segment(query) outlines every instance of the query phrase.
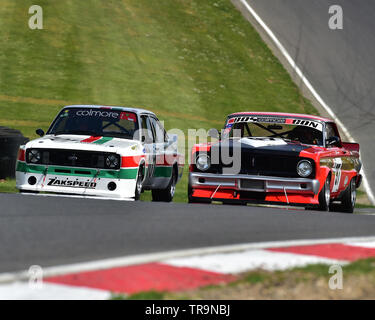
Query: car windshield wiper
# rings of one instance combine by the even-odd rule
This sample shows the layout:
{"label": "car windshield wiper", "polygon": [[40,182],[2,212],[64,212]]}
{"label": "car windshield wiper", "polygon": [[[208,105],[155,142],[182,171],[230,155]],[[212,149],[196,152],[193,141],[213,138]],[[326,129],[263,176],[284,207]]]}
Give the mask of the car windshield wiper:
{"label": "car windshield wiper", "polygon": [[61,131],[57,131],[53,134],[56,136],[56,135],[69,134],[86,135],[95,136],[99,136],[101,135],[93,131],[81,130],[80,130],[63,131],[63,130]]}

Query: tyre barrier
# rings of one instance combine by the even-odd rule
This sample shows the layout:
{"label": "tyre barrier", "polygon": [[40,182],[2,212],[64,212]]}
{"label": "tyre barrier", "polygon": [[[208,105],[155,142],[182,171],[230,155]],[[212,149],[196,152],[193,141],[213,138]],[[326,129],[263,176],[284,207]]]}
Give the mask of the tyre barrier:
{"label": "tyre barrier", "polygon": [[15,178],[15,168],[19,147],[21,145],[25,144],[29,139],[23,136],[21,132],[17,130],[4,127],[0,127],[0,179],[11,178]]}

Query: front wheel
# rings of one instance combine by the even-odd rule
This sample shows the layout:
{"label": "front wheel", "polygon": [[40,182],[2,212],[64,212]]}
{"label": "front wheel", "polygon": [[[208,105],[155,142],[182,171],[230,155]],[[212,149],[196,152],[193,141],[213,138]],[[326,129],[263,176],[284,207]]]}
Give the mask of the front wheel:
{"label": "front wheel", "polygon": [[171,202],[173,199],[175,193],[177,181],[177,177],[176,170],[172,169],[172,175],[169,183],[166,189],[161,189],[163,190],[158,189],[152,190],[152,200],[155,201]]}
{"label": "front wheel", "polygon": [[136,201],[140,199],[140,196],[142,192],[144,173],[143,166],[141,166],[138,171],[135,190],[134,200],[136,200]]}
{"label": "front wheel", "polygon": [[329,210],[330,200],[330,177],[328,176],[322,189],[320,193],[319,194],[319,210],[323,211],[327,211]]}
{"label": "front wheel", "polygon": [[356,182],[354,177],[345,191],[343,195],[341,205],[342,203],[342,211],[348,213],[353,213],[354,211],[356,200]]}

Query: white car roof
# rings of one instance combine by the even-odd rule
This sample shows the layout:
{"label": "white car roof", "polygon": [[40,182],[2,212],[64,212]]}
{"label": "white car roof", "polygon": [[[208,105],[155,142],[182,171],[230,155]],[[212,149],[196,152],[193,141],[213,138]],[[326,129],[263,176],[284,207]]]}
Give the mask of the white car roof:
{"label": "white car roof", "polygon": [[152,112],[148,110],[139,108],[126,107],[120,106],[114,106],[96,105],[68,105],[70,106],[66,106],[62,109],[69,108],[94,108],[98,109],[103,108],[120,109],[126,112],[132,112],[138,114],[148,114],[152,115],[156,117],[156,115]]}

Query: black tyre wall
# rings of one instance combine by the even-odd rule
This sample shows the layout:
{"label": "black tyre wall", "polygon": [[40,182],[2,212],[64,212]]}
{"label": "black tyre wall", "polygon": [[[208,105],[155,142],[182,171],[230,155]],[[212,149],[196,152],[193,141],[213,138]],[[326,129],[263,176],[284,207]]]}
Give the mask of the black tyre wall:
{"label": "black tyre wall", "polygon": [[15,177],[15,168],[19,146],[24,144],[29,140],[24,137],[20,131],[4,127],[0,127],[0,180],[8,177],[13,178]]}

